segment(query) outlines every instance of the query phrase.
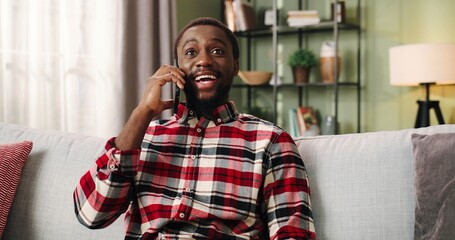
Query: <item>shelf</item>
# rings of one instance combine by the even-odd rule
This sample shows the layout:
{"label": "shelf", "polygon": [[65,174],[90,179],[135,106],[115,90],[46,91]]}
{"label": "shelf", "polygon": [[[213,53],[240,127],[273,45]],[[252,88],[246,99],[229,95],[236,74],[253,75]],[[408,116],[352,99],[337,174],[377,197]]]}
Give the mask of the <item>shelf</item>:
{"label": "shelf", "polygon": [[[296,84],[298,83],[292,83],[280,84],[275,87],[280,88],[293,88],[300,87],[298,88],[309,87],[328,87],[345,86],[356,87],[360,84],[353,82],[348,82],[328,83],[324,83],[321,82],[317,83],[302,83]],[[268,88],[273,89],[274,85],[267,84],[261,85],[249,85],[241,83],[239,84],[233,84],[232,87],[239,88]]]}
{"label": "shelf", "polygon": [[[332,21],[323,21],[318,24],[299,27],[279,26],[277,28],[277,35],[286,35],[306,33],[327,32],[332,32],[334,28]],[[239,37],[265,37],[272,36],[273,32],[272,27],[268,28],[256,29],[245,31],[238,31],[234,34]],[[348,23],[338,23],[338,30],[360,30],[360,26],[358,24]]]}
{"label": "shelf", "polygon": [[[343,103],[347,94],[341,94],[342,89],[348,89],[350,97],[355,95],[357,105],[356,109],[357,113],[357,132],[360,132],[361,122],[361,71],[361,58],[360,54],[361,44],[361,34],[362,30],[360,22],[360,0],[357,0],[356,13],[356,20],[342,22],[340,23],[333,20],[324,19],[318,24],[295,27],[288,26],[286,23],[280,24],[274,21],[274,25],[246,31],[240,31],[234,32],[237,38],[244,38],[241,44],[245,44],[246,54],[246,69],[253,69],[252,63],[254,50],[254,44],[258,43],[262,44],[262,41],[254,41],[254,39],[261,38],[270,41],[273,64],[273,75],[277,77],[278,67],[277,59],[279,41],[293,39],[299,48],[308,47],[304,44],[315,40],[311,35],[326,34],[331,34],[332,39],[335,44],[335,50],[339,49],[338,48],[340,32],[351,32],[356,34],[357,46],[353,46],[353,58],[350,59],[350,66],[356,65],[357,69],[352,74],[343,78],[343,82],[325,83],[321,82],[299,83],[292,83],[289,76],[282,76],[291,83],[284,83],[273,85],[275,79],[270,80],[272,84],[268,84],[257,86],[248,85],[240,81],[233,84],[232,87],[241,90],[242,94],[246,94],[246,106],[249,110],[257,104],[255,96],[263,91],[270,97],[273,102],[273,113],[272,122],[277,122],[280,113],[280,121],[288,117],[284,111],[291,106],[282,107],[282,104],[278,104],[278,101],[287,101],[295,99],[299,101],[294,106],[313,105],[309,102],[315,100],[309,95],[324,92],[334,97],[326,98],[317,98],[318,104],[323,100],[322,106],[326,102],[331,104],[325,110],[325,114],[333,115],[339,122],[340,102]],[[272,0],[273,6],[272,11],[277,12],[277,0]],[[303,6],[303,1],[299,1],[298,5],[298,9],[304,9],[309,6]],[[354,116],[347,116],[350,125],[353,124]],[[286,93],[290,92],[291,96],[279,96],[280,93]],[[337,124],[335,128],[336,134],[341,133]],[[340,79],[334,68],[335,79]],[[316,42],[321,36],[316,36]],[[336,0],[330,0],[333,4]],[[283,46],[284,49],[289,46]],[[296,92],[297,96],[293,97]],[[289,102],[294,105],[293,101]]]}

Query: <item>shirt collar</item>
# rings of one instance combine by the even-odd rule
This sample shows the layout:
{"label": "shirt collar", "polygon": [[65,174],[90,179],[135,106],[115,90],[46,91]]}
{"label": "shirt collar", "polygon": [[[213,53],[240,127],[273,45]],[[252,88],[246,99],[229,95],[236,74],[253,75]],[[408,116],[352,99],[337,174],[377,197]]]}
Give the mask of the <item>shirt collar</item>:
{"label": "shirt collar", "polygon": [[[231,101],[227,103],[219,106],[212,112],[212,114],[211,118],[216,125],[218,125],[236,120],[239,114],[234,103],[234,102]],[[191,119],[197,117],[195,111],[192,111],[194,110],[188,108],[184,103],[180,103],[178,107],[178,110],[176,114],[176,117],[179,123],[181,123],[186,122]]]}

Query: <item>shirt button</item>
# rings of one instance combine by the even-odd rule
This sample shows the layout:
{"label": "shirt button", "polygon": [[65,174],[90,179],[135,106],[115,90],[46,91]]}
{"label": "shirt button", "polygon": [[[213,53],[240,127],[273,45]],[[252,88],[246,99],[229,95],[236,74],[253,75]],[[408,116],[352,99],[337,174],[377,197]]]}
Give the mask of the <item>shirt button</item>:
{"label": "shirt button", "polygon": [[221,123],[222,121],[221,117],[220,119],[219,117],[217,120],[218,123]]}
{"label": "shirt button", "polygon": [[197,157],[195,155],[191,155],[191,159],[193,160]]}
{"label": "shirt button", "polygon": [[186,193],[187,192],[190,192],[191,191],[190,188],[185,188]]}
{"label": "shirt button", "polygon": [[202,130],[199,128],[198,128],[195,130],[199,133],[201,133]]}
{"label": "shirt button", "polygon": [[194,114],[193,111],[189,111],[189,115],[193,116],[192,115]]}
{"label": "shirt button", "polygon": [[180,218],[184,218],[185,216],[185,214],[184,213],[180,213],[179,216]]}

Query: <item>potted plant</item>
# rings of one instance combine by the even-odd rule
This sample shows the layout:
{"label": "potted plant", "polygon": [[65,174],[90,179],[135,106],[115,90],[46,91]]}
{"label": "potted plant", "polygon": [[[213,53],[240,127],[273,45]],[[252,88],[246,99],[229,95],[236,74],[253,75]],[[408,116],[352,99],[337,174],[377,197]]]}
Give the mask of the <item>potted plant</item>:
{"label": "potted plant", "polygon": [[288,63],[291,67],[293,72],[294,80],[295,83],[307,83],[309,80],[309,75],[312,67],[316,66],[317,65],[317,61],[316,56],[311,50],[301,48],[294,52],[289,56]]}

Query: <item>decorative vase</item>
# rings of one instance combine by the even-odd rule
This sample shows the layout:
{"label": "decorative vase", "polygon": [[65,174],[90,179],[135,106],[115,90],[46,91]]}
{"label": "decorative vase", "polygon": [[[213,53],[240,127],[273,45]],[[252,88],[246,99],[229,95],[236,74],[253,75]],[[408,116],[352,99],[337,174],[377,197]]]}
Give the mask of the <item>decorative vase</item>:
{"label": "decorative vase", "polygon": [[337,82],[340,76],[341,70],[341,57],[338,57],[337,64],[337,77],[335,80],[335,57],[321,57],[320,60],[320,69],[322,81],[324,83],[333,83]]}
{"label": "decorative vase", "polygon": [[301,83],[308,83],[309,81],[310,72],[311,68],[304,67],[300,66],[296,66],[292,68],[293,71],[294,83],[300,84]]}
{"label": "decorative vase", "polygon": [[[321,47],[320,58],[320,71],[323,84],[324,83],[335,83],[339,80],[341,69],[341,58],[339,50],[337,54],[335,54],[336,45],[334,41],[324,41]],[[335,61],[337,61],[337,70],[336,79],[335,77]],[[337,55],[337,60],[336,58]]]}

